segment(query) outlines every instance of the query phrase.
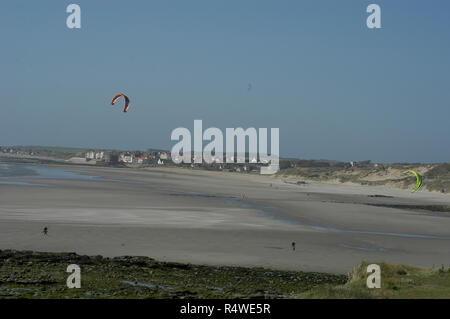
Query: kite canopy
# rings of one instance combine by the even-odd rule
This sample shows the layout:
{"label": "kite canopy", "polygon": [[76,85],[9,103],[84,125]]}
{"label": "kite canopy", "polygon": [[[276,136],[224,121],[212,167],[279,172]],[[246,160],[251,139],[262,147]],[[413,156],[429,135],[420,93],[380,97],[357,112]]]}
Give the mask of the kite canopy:
{"label": "kite canopy", "polygon": [[119,98],[123,97],[125,102],[124,105],[123,112],[127,112],[129,107],[130,100],[129,99],[126,95],[122,94],[118,94],[114,96],[111,102],[111,105],[114,105]]}
{"label": "kite canopy", "polygon": [[416,179],[416,184],[412,191],[413,192],[414,192],[418,191],[421,187],[423,183],[423,177],[418,173],[412,170],[408,170],[402,173],[405,174],[411,173],[415,175]]}

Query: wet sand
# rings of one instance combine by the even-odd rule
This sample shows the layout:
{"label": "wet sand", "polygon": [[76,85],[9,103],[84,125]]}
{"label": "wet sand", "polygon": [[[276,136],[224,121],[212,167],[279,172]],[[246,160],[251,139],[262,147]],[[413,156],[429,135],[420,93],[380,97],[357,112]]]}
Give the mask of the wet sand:
{"label": "wet sand", "polygon": [[[168,168],[141,169],[53,166],[52,167],[86,175],[78,179],[71,174],[46,178],[40,176],[0,178],[0,249],[21,249],[45,251],[72,251],[81,254],[112,256],[127,255],[145,255],[161,260],[224,265],[260,266],[284,269],[345,273],[362,260],[395,262],[423,266],[450,266],[450,213],[437,213],[426,211],[373,206],[366,204],[450,205],[450,196],[424,191],[417,193],[384,187],[320,184],[294,185],[270,176],[251,175]],[[50,229],[48,237],[41,233],[44,225]],[[296,241],[296,251],[291,250],[292,241]],[[393,197],[371,197],[367,195],[381,195]]]}

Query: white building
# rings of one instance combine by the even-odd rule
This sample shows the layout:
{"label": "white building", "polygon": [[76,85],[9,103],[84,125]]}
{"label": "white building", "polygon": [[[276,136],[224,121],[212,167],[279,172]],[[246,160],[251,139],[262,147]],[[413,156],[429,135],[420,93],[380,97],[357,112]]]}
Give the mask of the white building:
{"label": "white building", "polygon": [[104,151],[97,151],[95,154],[95,159],[98,160],[103,160],[105,155]]}
{"label": "white building", "polygon": [[100,151],[90,150],[86,152],[85,156],[86,160],[103,160],[105,157],[105,153],[104,151]]}
{"label": "white building", "polygon": [[133,155],[128,153],[122,153],[121,155],[120,153],[119,161],[130,164],[134,163],[133,162]]}
{"label": "white building", "polygon": [[95,152],[93,151],[87,151],[85,155],[85,157],[87,160],[91,160],[95,159]]}

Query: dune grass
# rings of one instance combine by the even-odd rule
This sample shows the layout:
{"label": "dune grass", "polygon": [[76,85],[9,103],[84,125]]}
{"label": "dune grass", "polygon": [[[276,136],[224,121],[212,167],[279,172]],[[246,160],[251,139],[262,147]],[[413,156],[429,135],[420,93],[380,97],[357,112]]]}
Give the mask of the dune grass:
{"label": "dune grass", "polygon": [[374,288],[372,289],[367,288],[366,280],[368,276],[367,267],[372,262],[362,262],[350,272],[348,282],[342,285],[324,285],[319,287],[315,287],[308,291],[295,296],[296,298],[343,299],[391,299],[435,299],[450,298],[450,269],[437,268],[429,269],[415,267],[404,265],[381,263],[377,263],[381,269],[381,289]]}

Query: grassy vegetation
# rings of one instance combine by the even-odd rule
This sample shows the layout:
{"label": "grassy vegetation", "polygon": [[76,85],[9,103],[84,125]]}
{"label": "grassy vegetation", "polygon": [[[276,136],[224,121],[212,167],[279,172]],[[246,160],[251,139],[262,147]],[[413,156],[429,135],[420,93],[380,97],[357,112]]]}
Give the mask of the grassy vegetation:
{"label": "grassy vegetation", "polygon": [[87,151],[87,149],[81,148],[64,147],[40,146],[19,146],[15,149],[20,149],[33,152],[38,153],[45,156],[66,159],[75,156],[80,156]]}
{"label": "grassy vegetation", "polygon": [[[104,258],[100,256],[82,256],[72,253],[43,253],[5,250],[0,252],[0,298],[333,298],[337,299],[346,298],[450,298],[450,270],[441,268],[429,269],[382,263],[377,263],[381,268],[381,289],[367,289],[366,282],[368,274],[366,270],[370,262],[364,262],[354,268],[348,276],[320,273],[292,271],[279,271],[260,268],[226,267],[203,266],[177,263],[159,262],[147,257],[128,257]],[[81,289],[67,289],[66,282],[68,275],[65,270],[69,264],[78,264],[81,268]]]}
{"label": "grassy vegetation", "polygon": [[428,189],[437,191],[446,192],[450,192],[450,163],[443,164],[437,165],[428,171],[425,175],[425,181]]}
{"label": "grassy vegetation", "polygon": [[302,167],[281,169],[277,176],[288,178],[296,178],[308,181],[325,182],[330,181],[344,183],[349,182],[364,185],[376,186],[379,185],[387,185],[406,189],[411,188],[415,183],[415,177],[401,174],[408,169],[412,169],[417,171],[422,174],[424,178],[423,187],[424,190],[435,191],[446,193],[450,192],[450,163],[445,163],[441,164],[386,164],[377,166],[352,168],[339,166],[315,167]]}
{"label": "grassy vegetation", "polygon": [[72,153],[83,152],[87,150],[86,148],[67,147],[51,146],[13,146],[13,148],[22,149],[31,149],[37,151],[46,151],[58,153]]}
{"label": "grassy vegetation", "polygon": [[360,299],[385,298],[411,299],[420,298],[450,298],[450,270],[441,268],[437,269],[426,269],[402,265],[398,265],[382,263],[377,263],[381,269],[381,289],[368,289],[366,283],[368,273],[366,272],[369,262],[364,262],[353,269],[349,277],[349,281],[343,285],[326,285],[314,288],[310,291],[297,295],[298,298],[356,298]]}

